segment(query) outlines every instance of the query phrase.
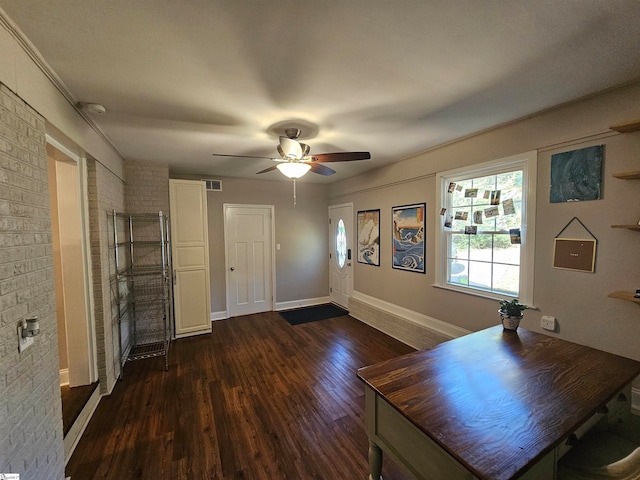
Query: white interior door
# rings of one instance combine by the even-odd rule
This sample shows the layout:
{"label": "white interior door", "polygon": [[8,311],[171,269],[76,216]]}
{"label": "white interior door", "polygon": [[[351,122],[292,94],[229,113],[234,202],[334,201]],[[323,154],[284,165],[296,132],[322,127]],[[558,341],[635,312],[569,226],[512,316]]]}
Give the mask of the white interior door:
{"label": "white interior door", "polygon": [[233,205],[224,205],[227,294],[227,310],[230,317],[269,311],[273,311],[273,274],[274,270],[273,261],[273,206]]}
{"label": "white interior door", "polygon": [[330,288],[330,300],[348,310],[349,301],[353,288],[352,260],[353,218],[353,204],[344,204],[329,207],[329,240],[330,250],[329,254]]}
{"label": "white interior door", "polygon": [[174,301],[175,337],[180,337],[211,332],[211,302],[209,272],[208,233],[206,192],[204,182],[200,181],[170,179],[170,211],[172,258],[174,273]]}

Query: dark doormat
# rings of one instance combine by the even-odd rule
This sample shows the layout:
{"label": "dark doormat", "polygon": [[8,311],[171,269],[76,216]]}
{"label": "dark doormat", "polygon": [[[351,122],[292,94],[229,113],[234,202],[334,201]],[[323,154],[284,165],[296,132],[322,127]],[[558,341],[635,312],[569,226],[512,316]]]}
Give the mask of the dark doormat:
{"label": "dark doormat", "polygon": [[282,317],[291,325],[295,325],[347,315],[348,311],[341,308],[333,304],[324,304],[322,305],[314,306],[279,312]]}

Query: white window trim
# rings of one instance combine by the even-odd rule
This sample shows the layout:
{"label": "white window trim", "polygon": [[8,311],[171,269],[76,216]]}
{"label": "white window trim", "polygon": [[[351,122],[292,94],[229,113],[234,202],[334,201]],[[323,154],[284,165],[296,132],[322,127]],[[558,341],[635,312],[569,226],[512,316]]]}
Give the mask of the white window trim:
{"label": "white window trim", "polygon": [[[446,204],[446,197],[448,190],[448,182],[455,177],[478,177],[484,174],[494,174],[519,168],[523,168],[523,189],[526,196],[526,207],[522,214],[522,223],[521,227],[522,237],[520,265],[519,301],[530,306],[534,306],[533,297],[535,246],[536,191],[537,179],[537,150],[527,152],[496,160],[442,172],[436,173],[436,196],[441,206]],[[436,256],[435,263],[435,282],[434,286],[477,296],[494,299],[501,299],[495,293],[452,285],[447,283],[445,278],[447,255],[444,227],[442,218],[439,214],[440,206],[438,206],[438,213],[436,217],[440,223],[437,225],[435,245]]]}

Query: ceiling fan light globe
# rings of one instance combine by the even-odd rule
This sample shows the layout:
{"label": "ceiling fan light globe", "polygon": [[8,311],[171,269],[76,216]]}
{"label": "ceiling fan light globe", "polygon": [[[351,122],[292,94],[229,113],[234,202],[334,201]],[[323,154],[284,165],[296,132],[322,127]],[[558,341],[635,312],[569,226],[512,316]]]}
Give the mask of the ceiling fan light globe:
{"label": "ceiling fan light globe", "polygon": [[307,163],[291,162],[285,163],[280,163],[276,166],[281,173],[289,178],[295,179],[303,176],[310,170],[311,166]]}

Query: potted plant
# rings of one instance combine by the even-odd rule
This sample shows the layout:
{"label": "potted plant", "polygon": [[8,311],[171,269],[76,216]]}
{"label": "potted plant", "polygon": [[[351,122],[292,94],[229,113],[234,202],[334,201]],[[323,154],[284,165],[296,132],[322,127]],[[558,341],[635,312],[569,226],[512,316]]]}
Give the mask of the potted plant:
{"label": "potted plant", "polygon": [[516,331],[523,316],[523,311],[529,308],[528,305],[520,304],[517,298],[510,300],[500,300],[500,308],[498,311],[501,317],[502,325],[505,330],[509,330]]}

